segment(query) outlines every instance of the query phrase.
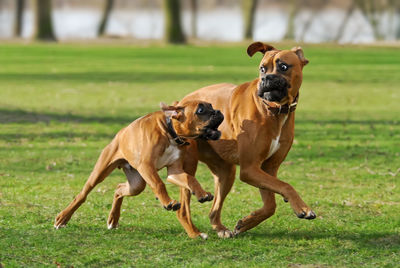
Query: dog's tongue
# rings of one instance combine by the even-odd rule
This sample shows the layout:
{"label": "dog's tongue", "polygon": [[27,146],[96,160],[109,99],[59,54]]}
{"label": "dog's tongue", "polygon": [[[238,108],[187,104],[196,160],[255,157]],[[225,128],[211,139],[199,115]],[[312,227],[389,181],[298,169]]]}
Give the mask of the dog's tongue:
{"label": "dog's tongue", "polygon": [[282,106],[280,104],[275,102],[271,101],[268,100],[269,92],[264,92],[263,98],[267,103],[268,101],[268,105],[271,107],[275,108],[279,108],[279,106]]}

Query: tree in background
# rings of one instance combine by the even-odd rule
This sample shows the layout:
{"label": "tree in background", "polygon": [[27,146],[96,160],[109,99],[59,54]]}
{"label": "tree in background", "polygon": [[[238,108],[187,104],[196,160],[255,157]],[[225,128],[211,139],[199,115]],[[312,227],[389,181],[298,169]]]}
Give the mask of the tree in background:
{"label": "tree in background", "polygon": [[377,40],[382,40],[383,36],[379,30],[379,17],[378,13],[382,14],[381,6],[374,0],[357,0],[356,3],[362,14],[369,23],[370,24],[373,31],[374,37]]}
{"label": "tree in background", "polygon": [[114,5],[114,0],[106,0],[105,5],[105,6],[99,28],[98,29],[98,36],[100,36],[104,35],[106,27],[108,23],[110,15]]}
{"label": "tree in background", "polygon": [[181,17],[180,13],[181,9],[180,0],[164,0],[165,22],[165,26],[166,40],[170,43],[184,43],[186,42],[181,25]]}
{"label": "tree in background", "polygon": [[289,8],[290,8],[288,16],[288,24],[286,32],[284,38],[286,40],[294,40],[295,38],[295,18],[299,9],[299,5],[298,7],[299,1],[297,0],[290,0],[289,4],[290,4]]}
{"label": "tree in background", "polygon": [[255,18],[255,12],[258,4],[258,0],[242,0],[243,9],[245,26],[245,34],[244,34],[246,39],[251,39],[253,35],[253,31]]}
{"label": "tree in background", "polygon": [[191,27],[192,37],[195,38],[197,37],[197,23],[198,5],[198,0],[191,0],[191,10],[192,14],[191,19]]}
{"label": "tree in background", "polygon": [[329,0],[321,0],[312,6],[312,12],[308,19],[305,22],[302,31],[301,31],[299,36],[297,39],[300,41],[304,41],[305,39],[305,37],[311,26],[317,14],[322,10],[329,4]]}
{"label": "tree in background", "polygon": [[[400,19],[398,19],[397,26],[397,30],[395,27],[395,38],[398,40],[400,40]],[[395,7],[395,13],[398,18],[400,18],[400,3],[396,2],[398,4]]]}
{"label": "tree in background", "polygon": [[15,3],[15,11],[14,24],[13,33],[15,37],[21,37],[22,35],[22,34],[23,14],[25,5],[25,0],[17,0]]}
{"label": "tree in background", "polygon": [[51,0],[33,0],[34,4],[33,7],[35,16],[34,25],[35,31],[34,38],[36,39],[43,40],[52,41],[56,40],[53,29],[52,21],[51,16]]}
{"label": "tree in background", "polygon": [[341,22],[338,28],[338,30],[336,34],[333,38],[333,41],[339,42],[342,37],[347,25],[349,20],[356,8],[356,1],[354,0],[352,0],[347,10],[344,18]]}

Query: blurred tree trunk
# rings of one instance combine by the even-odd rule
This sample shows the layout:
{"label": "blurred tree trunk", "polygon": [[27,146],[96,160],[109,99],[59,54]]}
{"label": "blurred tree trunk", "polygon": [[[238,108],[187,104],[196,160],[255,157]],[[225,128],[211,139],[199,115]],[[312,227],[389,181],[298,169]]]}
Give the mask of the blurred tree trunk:
{"label": "blurred tree trunk", "polygon": [[54,41],[56,40],[54,35],[52,22],[51,15],[51,0],[34,0],[33,3],[34,12],[35,16],[34,26],[35,30],[34,38],[37,39],[41,40]]}
{"label": "blurred tree trunk", "polygon": [[399,4],[396,8],[396,15],[398,19],[396,32],[395,35],[397,40],[400,40],[400,6]]}
{"label": "blurred tree trunk", "polygon": [[329,4],[329,0],[323,0],[319,2],[318,3],[318,4],[314,6],[313,7],[312,13],[311,15],[305,23],[299,38],[300,41],[304,41],[305,37],[311,26],[317,13],[324,9],[327,4]]}
{"label": "blurred tree trunk", "polygon": [[[393,34],[394,38],[399,41],[400,37],[400,2],[397,0],[389,0],[387,9],[389,10],[389,16],[390,34]],[[397,19],[397,24],[396,22]]]}
{"label": "blurred tree trunk", "polygon": [[191,20],[191,27],[192,37],[195,38],[197,37],[197,23],[198,5],[198,0],[191,0],[191,9],[192,13]]}
{"label": "blurred tree trunk", "polygon": [[243,9],[245,26],[245,38],[247,39],[251,39],[253,35],[254,26],[255,16],[256,9],[258,4],[258,0],[242,0]]}
{"label": "blurred tree trunk", "polygon": [[304,41],[305,36],[311,26],[315,16],[316,11],[313,11],[311,15],[305,23],[301,33],[300,34],[299,39],[300,41]]}
{"label": "blurred tree trunk", "polygon": [[339,26],[337,33],[333,40],[336,42],[338,42],[341,38],[343,35],[343,34],[348,22],[356,7],[356,5],[355,0],[352,0],[352,1],[346,13],[344,18]]}
{"label": "blurred tree trunk", "polygon": [[165,26],[166,40],[170,43],[185,43],[186,41],[183,32],[181,24],[181,18],[180,13],[181,9],[180,0],[164,0],[165,22]]}
{"label": "blurred tree trunk", "polygon": [[383,37],[380,32],[379,29],[378,15],[377,12],[378,12],[375,0],[357,0],[356,3],[365,19],[369,22],[373,31],[374,39],[379,40],[383,39]]}
{"label": "blurred tree trunk", "polygon": [[13,32],[15,37],[21,37],[22,33],[23,15],[25,4],[25,0],[16,0],[15,5],[15,15]]}
{"label": "blurred tree trunk", "polygon": [[100,36],[104,35],[106,27],[108,23],[110,15],[114,5],[114,0],[106,0],[105,2],[105,6],[103,12],[103,13],[98,30],[98,36]]}
{"label": "blurred tree trunk", "polygon": [[299,10],[298,3],[300,1],[296,0],[290,0],[290,10],[289,14],[287,30],[284,37],[285,40],[294,40],[295,38],[295,26],[294,21],[297,14],[298,8]]}

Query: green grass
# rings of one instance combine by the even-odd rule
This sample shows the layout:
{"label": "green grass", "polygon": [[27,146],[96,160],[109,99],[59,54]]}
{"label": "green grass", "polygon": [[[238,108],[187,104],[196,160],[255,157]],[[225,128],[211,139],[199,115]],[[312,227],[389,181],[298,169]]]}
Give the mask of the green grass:
{"label": "green grass", "polygon": [[[194,223],[211,237],[206,241],[189,239],[172,212],[163,210],[148,187],[141,196],[125,199],[119,229],[109,231],[105,226],[115,186],[124,180],[123,174],[117,170],[90,194],[86,203],[74,214],[67,228],[59,230],[53,228],[54,217],[66,206],[81,189],[100,152],[118,130],[139,116],[158,109],[158,103],[162,101],[169,103],[202,86],[222,82],[241,83],[255,78],[260,55],[248,59],[244,45],[200,47],[162,46],[143,47],[64,44],[58,45],[38,44],[24,45],[2,44],[0,49],[0,262],[4,267],[25,266],[55,266],[58,262],[62,267],[105,266],[127,267],[131,266],[250,267],[397,267],[400,262],[400,124],[399,120],[400,110],[400,50],[396,47],[319,46],[309,44],[303,47],[310,64],[305,67],[303,84],[296,116],[296,138],[292,149],[280,170],[279,177],[293,185],[319,216],[313,221],[299,220],[279,196],[277,213],[259,226],[233,239],[219,239],[209,225],[207,216],[211,203],[199,204],[193,200],[192,210]],[[222,220],[231,229],[239,219],[262,205],[258,190],[237,180],[224,206]],[[206,189],[213,190],[212,178],[207,169],[200,165],[197,177]],[[178,189],[168,183],[169,194],[178,199]]]}

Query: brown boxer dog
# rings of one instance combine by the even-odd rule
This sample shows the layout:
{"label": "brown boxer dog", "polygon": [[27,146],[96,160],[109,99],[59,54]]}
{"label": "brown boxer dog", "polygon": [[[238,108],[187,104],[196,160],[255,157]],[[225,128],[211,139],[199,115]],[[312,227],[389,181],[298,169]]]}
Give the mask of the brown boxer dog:
{"label": "brown boxer dog", "polygon": [[[148,184],[165,209],[177,211],[180,207],[180,203],[170,198],[162,181],[157,172],[163,167],[167,167],[168,175],[167,181],[184,188],[195,195],[200,202],[211,201],[214,197],[209,193],[205,191],[194,177],[183,171],[184,165],[193,165],[190,159],[185,156],[188,143],[187,139],[199,138],[217,140],[221,134],[217,129],[224,117],[220,111],[214,110],[210,103],[199,101],[182,102],[180,106],[173,106],[161,105],[162,110],[139,118],[123,129],[119,131],[111,143],[104,148],[92,172],[82,190],[68,206],[56,217],[54,225],[57,229],[66,225],[75,211],[85,202],[87,196],[96,185],[101,182],[117,167],[122,168],[128,180],[125,184],[119,184],[115,193],[112,207],[108,220],[108,229],[117,228],[123,197],[128,196],[134,196],[140,194]],[[207,237],[198,232],[191,237],[201,235],[202,239]],[[189,233],[193,228],[183,225],[184,228],[190,228]]]}
{"label": "brown boxer dog", "polygon": [[[198,155],[191,156],[207,164],[215,179],[215,198],[209,216],[213,229],[217,231],[219,237],[231,237],[254,227],[274,214],[276,206],[275,194],[280,194],[290,205],[299,218],[313,219],[317,216],[302,199],[293,187],[277,178],[278,169],[290,150],[294,137],[295,111],[299,97],[299,91],[302,81],[302,69],[308,62],[299,46],[289,50],[279,50],[267,44],[257,42],[250,45],[247,50],[249,57],[258,52],[264,54],[259,67],[259,77],[252,81],[237,86],[232,84],[217,84],[200,89],[183,98],[182,103],[196,99],[209,102],[217,109],[221,110],[224,115],[225,119],[220,128],[222,135],[218,141],[197,141],[197,149],[190,150]],[[225,197],[231,189],[235,178],[236,165],[240,165],[240,179],[245,182],[259,189],[264,206],[238,221],[233,232],[227,229],[221,222],[221,211]],[[186,190],[181,190],[181,200],[182,206],[178,213],[178,218],[187,225],[193,225],[190,218],[190,193]],[[195,167],[185,170],[194,176]],[[199,231],[195,228],[193,232]]]}

